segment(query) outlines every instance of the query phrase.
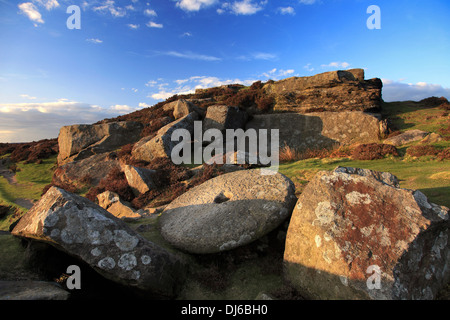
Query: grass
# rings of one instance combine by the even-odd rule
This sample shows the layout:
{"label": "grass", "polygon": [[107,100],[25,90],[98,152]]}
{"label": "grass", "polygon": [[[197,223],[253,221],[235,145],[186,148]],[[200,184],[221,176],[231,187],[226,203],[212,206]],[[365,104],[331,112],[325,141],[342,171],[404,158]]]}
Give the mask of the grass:
{"label": "grass", "polygon": [[[351,160],[347,158],[337,159],[309,159],[291,163],[281,164],[278,171],[290,178],[296,186],[296,190],[299,195],[306,185],[318,171],[325,170],[333,170],[336,166],[341,166],[362,168],[392,173],[399,178],[401,187],[409,189],[420,190],[428,197],[430,201],[440,205],[450,207],[450,180],[448,176],[450,169],[450,160],[441,161],[431,160],[426,158],[422,159],[407,159],[388,157],[383,159],[366,161]],[[442,175],[440,179],[436,179],[436,173],[447,172],[447,175]]]}
{"label": "grass", "polygon": [[442,128],[449,125],[450,120],[446,111],[438,107],[432,108],[428,108],[418,102],[410,101],[404,101],[400,102],[396,102],[384,103],[383,106],[382,113],[385,118],[389,118],[392,124],[400,131],[412,130],[416,129],[431,132],[437,132]]}
{"label": "grass", "polygon": [[51,183],[53,171],[53,168],[56,162],[56,156],[51,157],[51,158],[43,160],[42,164],[25,164],[22,162],[17,164],[18,169],[16,173],[17,184],[9,184],[7,180],[3,177],[0,177],[0,199],[8,203],[14,203],[14,200],[18,198],[24,198],[34,200],[39,200],[41,196],[42,190],[47,184]]}
{"label": "grass", "polygon": [[[15,219],[27,211],[27,208],[21,206],[16,203],[17,199],[29,199],[33,201],[37,201],[40,199],[43,189],[46,185],[51,183],[54,166],[56,162],[56,156],[51,157],[51,158],[43,160],[41,164],[30,163],[29,165],[22,162],[17,163],[17,170],[16,174],[17,184],[11,184],[2,176],[0,176],[0,204],[7,205],[19,210],[19,214],[13,218]],[[0,230],[8,230],[12,217],[13,212],[0,220]]]}

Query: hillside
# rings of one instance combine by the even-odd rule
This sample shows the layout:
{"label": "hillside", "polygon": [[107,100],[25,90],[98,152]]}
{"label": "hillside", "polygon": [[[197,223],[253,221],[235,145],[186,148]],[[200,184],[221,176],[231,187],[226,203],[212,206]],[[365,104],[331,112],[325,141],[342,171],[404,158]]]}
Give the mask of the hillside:
{"label": "hillside", "polygon": [[[158,215],[178,198],[215,177],[224,176],[234,171],[260,168],[258,164],[248,163],[231,166],[217,164],[209,165],[204,162],[176,165],[169,158],[148,156],[148,147],[155,155],[157,146],[153,141],[164,140],[164,134],[174,124],[183,124],[189,115],[196,114],[206,128],[249,128],[264,129],[276,125],[280,130],[280,165],[278,171],[292,181],[297,199],[320,171],[331,171],[338,166],[369,169],[393,174],[397,177],[401,188],[421,191],[434,204],[450,207],[450,103],[444,98],[431,97],[420,101],[383,102],[377,79],[365,80],[358,68],[350,72],[327,73],[306,79],[290,78],[279,82],[255,83],[251,86],[233,85],[197,90],[194,94],[172,97],[151,107],[111,119],[105,119],[89,126],[72,126],[62,129],[59,141],[55,139],[21,144],[0,144],[1,177],[0,182],[0,230],[8,232],[31,207],[24,205],[23,199],[36,203],[46,191],[55,186],[88,199],[103,206],[101,195],[108,191],[115,193],[120,200],[119,216],[133,214],[125,220],[129,226],[147,239],[178,255],[179,251],[161,235]],[[191,274],[177,299],[253,299],[262,292],[280,299],[297,299],[306,297],[283,279],[284,240],[289,224],[287,219],[260,239],[232,250],[204,256],[181,254],[198,269]],[[33,278],[25,269],[12,272],[6,262],[0,265],[0,279],[19,279],[22,272]],[[349,90],[358,95],[359,90],[366,92],[357,101],[348,99]],[[231,196],[224,194],[213,202],[226,203]],[[61,266],[45,275],[54,279],[61,270]],[[296,134],[312,140],[309,144],[300,144]],[[135,184],[130,178],[132,174],[146,183]],[[9,235],[2,235],[2,243],[14,242]],[[448,293],[444,290],[437,297],[448,298]],[[112,213],[112,203],[103,208]],[[298,128],[291,121],[300,121]],[[422,136],[409,137],[413,132]],[[15,250],[11,255],[22,255]],[[183,128],[191,129],[187,123]]]}

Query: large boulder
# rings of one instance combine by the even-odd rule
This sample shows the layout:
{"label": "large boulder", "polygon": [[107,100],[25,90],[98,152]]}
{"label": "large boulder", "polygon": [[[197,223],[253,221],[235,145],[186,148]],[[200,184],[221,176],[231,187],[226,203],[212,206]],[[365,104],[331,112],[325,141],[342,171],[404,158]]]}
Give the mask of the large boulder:
{"label": "large boulder", "polygon": [[263,175],[265,169],[255,169],[229,173],[213,178],[198,186],[191,189],[170,203],[162,213],[159,221],[162,236],[175,247],[188,252],[201,254],[214,253],[232,249],[249,243],[263,236],[278,226],[290,215],[296,200],[294,185],[289,179],[280,173]]}
{"label": "large boulder", "polygon": [[213,129],[217,129],[222,131],[228,129],[243,129],[248,119],[248,115],[246,111],[237,107],[224,105],[214,105],[209,107],[208,108],[205,118],[203,122],[203,130]]}
{"label": "large boulder", "polygon": [[424,131],[415,129],[416,130],[408,130],[398,135],[388,138],[384,140],[384,143],[396,146],[400,146],[413,142],[422,140],[429,135],[429,133]]}
{"label": "large boulder", "polygon": [[274,111],[280,111],[297,112],[302,113],[316,111],[364,111],[379,112],[381,109],[382,98],[381,94],[382,86],[382,81],[377,78],[368,80],[364,80],[364,69],[352,69],[344,71],[341,70],[323,73],[308,77],[293,77],[274,82],[268,82],[264,87],[266,93],[274,98],[275,102]]}
{"label": "large boulder", "polygon": [[34,239],[48,243],[65,252],[84,261],[106,278],[126,286],[143,290],[156,297],[173,297],[179,284],[183,278],[183,267],[179,258],[136,233],[122,221],[112,215],[104,209],[84,198],[52,186],[36,205],[23,216],[11,233],[16,236]]}
{"label": "large boulder", "polygon": [[281,147],[288,146],[299,151],[304,151],[310,149],[328,149],[336,146],[347,145],[358,143],[375,143],[379,141],[380,137],[380,120],[375,116],[358,111],[347,111],[343,112],[319,112],[303,114],[295,113],[281,113],[258,115],[254,115],[250,121],[246,124],[246,130],[253,129],[257,130],[264,129],[269,131],[273,129],[279,129],[279,142]]}
{"label": "large boulder", "polygon": [[69,184],[80,187],[84,186],[88,182],[91,186],[96,186],[102,179],[106,177],[111,170],[118,168],[120,168],[120,164],[116,154],[114,152],[110,153],[105,153],[94,155],[82,160],[73,161],[60,166],[53,172],[53,183],[62,185]]}
{"label": "large boulder", "polygon": [[389,174],[349,168],[339,168],[333,172],[321,171],[313,178],[300,196],[293,212],[287,235],[284,257],[285,277],[306,297],[317,299],[433,299],[441,288],[447,284],[450,279],[448,264],[450,260],[450,249],[448,242],[450,234],[449,209],[430,203],[422,192],[398,188],[397,181]]}
{"label": "large boulder", "polygon": [[152,136],[144,137],[135,144],[132,151],[133,158],[137,160],[141,160],[150,162],[158,158],[170,158],[172,150],[179,142],[171,140],[172,134],[176,129],[186,129],[192,136],[194,129],[194,122],[199,119],[200,115],[196,112],[191,112],[191,113],[171,123],[170,123],[158,130],[156,136]]}
{"label": "large boulder", "polygon": [[58,164],[61,165],[71,161],[84,159],[92,155],[112,151],[123,145],[133,143],[139,140],[143,126],[140,122],[127,121],[122,122],[114,122],[91,125],[82,124],[65,126],[60,129],[58,140],[59,149],[58,160]]}

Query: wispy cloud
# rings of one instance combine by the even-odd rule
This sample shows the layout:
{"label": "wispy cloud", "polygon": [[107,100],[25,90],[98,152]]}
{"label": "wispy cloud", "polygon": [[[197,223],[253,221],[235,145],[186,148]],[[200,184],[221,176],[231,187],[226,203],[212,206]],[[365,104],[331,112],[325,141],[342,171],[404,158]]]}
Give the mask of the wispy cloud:
{"label": "wispy cloud", "polygon": [[96,38],[95,38],[90,38],[88,39],[85,40],[91,43],[98,44],[104,43],[102,42],[104,41]]}
{"label": "wispy cloud", "polygon": [[160,52],[160,54],[174,57],[187,59],[191,60],[212,61],[221,61],[222,59],[218,57],[207,55],[196,53],[189,51],[183,52],[173,51],[169,51],[167,52]]}
{"label": "wispy cloud", "polygon": [[25,99],[32,100],[36,100],[37,98],[38,97],[31,96],[27,94],[21,94],[20,96]]}
{"label": "wispy cloud", "polygon": [[333,68],[347,68],[351,65],[347,62],[332,62],[328,64],[322,64],[321,67],[324,68],[328,68],[326,67]]}
{"label": "wispy cloud", "polygon": [[151,9],[146,9],[145,11],[144,9],[144,14],[148,16],[155,16],[156,18],[157,14],[156,11]]}
{"label": "wispy cloud", "polygon": [[243,60],[247,61],[256,60],[276,60],[278,59],[278,55],[273,53],[265,52],[255,52],[250,54],[244,55],[242,55],[236,58],[239,60]]}
{"label": "wispy cloud", "polygon": [[309,72],[311,72],[315,70],[314,66],[313,68],[312,65],[313,64],[309,63],[307,64],[303,67],[303,68],[307,70]]}
{"label": "wispy cloud", "polygon": [[48,10],[50,10],[59,7],[60,5],[57,0],[33,0],[34,2],[39,4],[43,6]]}
{"label": "wispy cloud", "polygon": [[287,7],[279,7],[277,10],[277,12],[283,15],[295,15],[295,9],[293,7],[289,6]]}
{"label": "wispy cloud", "polygon": [[223,3],[221,7],[216,11],[220,14],[224,14],[222,13],[228,12],[232,13],[236,15],[252,15],[264,9],[265,6],[268,2],[268,0],[261,1],[249,0],[239,0],[241,1],[227,2]]}
{"label": "wispy cloud", "polygon": [[159,24],[152,21],[149,21],[146,25],[151,28],[163,28],[163,24]]}
{"label": "wispy cloud", "polygon": [[161,79],[149,81],[152,84],[151,87],[159,88],[157,92],[152,92],[147,96],[156,100],[164,100],[176,94],[180,95],[194,93],[196,89],[208,88],[231,84],[238,84],[249,85],[258,80],[252,79],[248,79],[244,80],[238,79],[222,79],[217,77],[211,76],[194,76],[184,79],[178,79],[173,81],[169,83]]}
{"label": "wispy cloud", "polygon": [[311,5],[320,1],[316,0],[299,0],[299,3],[307,5]]}
{"label": "wispy cloud", "polygon": [[295,70],[294,69],[290,69],[284,70],[286,69],[281,69],[273,68],[273,69],[267,72],[264,72],[261,76],[267,78],[265,79],[278,80],[284,78],[288,76],[292,76],[294,74]]}
{"label": "wispy cloud", "polygon": [[138,24],[127,24],[127,25],[130,29],[135,30],[139,28],[141,26]]}
{"label": "wispy cloud", "polygon": [[34,26],[37,26],[37,22],[38,23],[44,24],[44,21],[41,14],[33,3],[29,2],[25,2],[18,5],[18,9],[19,8],[21,13],[25,14],[31,21],[35,22]]}
{"label": "wispy cloud", "polygon": [[114,17],[123,17],[125,16],[127,12],[125,8],[120,7],[116,6],[114,1],[112,0],[106,0],[99,6],[94,7],[93,10],[95,11],[104,12],[108,12]]}

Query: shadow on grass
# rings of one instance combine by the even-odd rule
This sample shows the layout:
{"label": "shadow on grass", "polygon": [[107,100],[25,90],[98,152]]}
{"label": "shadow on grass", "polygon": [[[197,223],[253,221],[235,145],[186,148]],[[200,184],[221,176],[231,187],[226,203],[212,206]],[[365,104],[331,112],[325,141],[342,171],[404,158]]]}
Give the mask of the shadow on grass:
{"label": "shadow on grass", "polygon": [[450,208],[450,186],[446,186],[444,187],[430,188],[426,188],[418,189],[422,192],[427,196],[429,201],[439,205],[442,205]]}

